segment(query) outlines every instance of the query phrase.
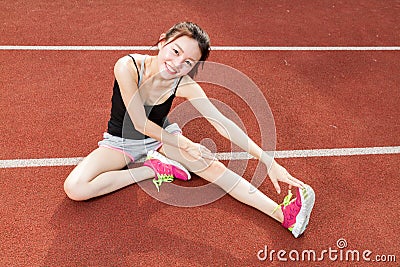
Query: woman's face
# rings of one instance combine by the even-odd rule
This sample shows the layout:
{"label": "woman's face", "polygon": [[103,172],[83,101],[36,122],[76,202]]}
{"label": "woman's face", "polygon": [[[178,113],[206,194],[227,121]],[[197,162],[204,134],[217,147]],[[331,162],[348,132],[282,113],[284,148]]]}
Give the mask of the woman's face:
{"label": "woman's face", "polygon": [[201,57],[201,52],[199,47],[197,41],[187,36],[181,36],[173,41],[168,43],[168,40],[160,43],[161,46],[159,51],[158,58],[158,66],[161,76],[166,79],[172,79],[178,77],[183,76],[189,73],[196,64]]}

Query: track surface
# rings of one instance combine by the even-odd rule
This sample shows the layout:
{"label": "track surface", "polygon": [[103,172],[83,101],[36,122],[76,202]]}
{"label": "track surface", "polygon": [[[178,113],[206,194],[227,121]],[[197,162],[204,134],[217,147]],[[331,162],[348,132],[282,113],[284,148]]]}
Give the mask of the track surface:
{"label": "track surface", "polygon": [[[0,266],[307,266],[399,266],[400,248],[397,232],[400,211],[395,195],[400,187],[399,172],[400,158],[398,154],[385,155],[285,158],[279,160],[293,175],[312,185],[316,192],[317,199],[308,230],[302,238],[296,240],[278,224],[267,216],[226,196],[208,205],[192,208],[180,208],[160,203],[135,185],[101,198],[79,203],[67,199],[62,189],[63,181],[74,166],[0,169],[0,223],[1,229]],[[161,33],[178,21],[194,20],[209,32],[214,46],[400,46],[400,1],[369,1],[293,3],[289,1],[223,1],[217,4],[212,1],[178,1],[135,3],[128,1],[108,2],[60,1],[2,1],[0,5],[1,38],[0,45],[138,45],[153,45]],[[390,147],[400,146],[400,76],[400,55],[397,51],[213,51],[210,60],[231,66],[249,76],[263,92],[273,113],[276,129],[276,150],[339,148]],[[1,50],[0,55],[1,124],[1,145],[0,160],[42,158],[69,158],[85,156],[95,148],[105,129],[109,114],[113,64],[129,51],[21,51]],[[259,261],[256,254],[267,246],[271,250],[291,251],[315,250],[318,258],[322,250],[335,249],[344,253],[348,250],[372,250],[371,259],[378,255],[396,255],[397,262],[385,263],[329,259],[329,254],[321,261],[281,262],[274,253],[274,260]],[[256,121],[242,101],[220,90],[207,86],[206,91],[209,96],[231,105],[243,121],[250,136],[259,139]],[[196,141],[211,137],[220,152],[229,151],[230,143],[219,139],[208,125],[193,123],[184,128],[186,135]],[[275,193],[267,178],[259,189],[278,202],[284,197]],[[257,163],[251,159],[243,177],[250,179]],[[347,240],[347,247],[339,250],[337,242],[341,238]],[[196,176],[189,186],[203,184]]]}

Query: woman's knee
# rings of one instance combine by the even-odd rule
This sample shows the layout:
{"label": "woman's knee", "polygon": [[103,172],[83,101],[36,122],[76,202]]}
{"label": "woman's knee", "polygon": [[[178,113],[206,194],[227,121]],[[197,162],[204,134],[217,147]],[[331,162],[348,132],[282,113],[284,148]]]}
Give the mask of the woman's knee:
{"label": "woman's knee", "polygon": [[204,170],[201,171],[197,173],[198,175],[211,182],[213,182],[215,181],[225,173],[227,169],[225,165],[221,162],[217,160],[212,160],[214,161],[209,162]]}
{"label": "woman's knee", "polygon": [[71,173],[68,177],[64,182],[64,191],[68,197],[72,200],[77,201],[82,201],[86,200],[90,198],[85,187],[86,187],[84,183],[79,182],[79,179]]}
{"label": "woman's knee", "polygon": [[226,170],[226,166],[222,163],[216,159],[211,160],[203,158],[204,159],[195,159],[193,158],[185,152],[174,147],[166,145],[163,145],[160,150],[161,153],[170,158],[179,162],[186,167],[189,171],[197,174],[201,176],[205,175],[208,176],[214,177],[214,176],[218,177],[223,174]]}

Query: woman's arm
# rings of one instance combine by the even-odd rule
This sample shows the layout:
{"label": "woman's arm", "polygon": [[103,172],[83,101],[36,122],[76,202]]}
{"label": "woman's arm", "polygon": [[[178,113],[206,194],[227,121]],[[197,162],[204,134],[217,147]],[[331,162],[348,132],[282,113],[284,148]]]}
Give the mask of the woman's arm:
{"label": "woman's arm", "polygon": [[203,89],[194,81],[185,82],[177,91],[177,95],[188,99],[194,107],[197,110],[203,115],[218,132],[222,136],[230,140],[244,150],[257,159],[264,161],[265,153],[252,139],[248,137],[246,133],[232,121],[222,114],[211,102],[206,95]]}
{"label": "woman's arm", "polygon": [[147,119],[143,101],[138,90],[137,72],[132,60],[130,57],[126,56],[117,61],[114,67],[114,73],[120,88],[121,95],[124,103],[127,108],[127,111],[131,119],[136,130],[143,134],[167,144],[187,151],[191,154],[195,153],[196,155],[200,153],[207,155],[210,159],[212,157],[211,152],[203,146],[194,143],[180,135],[171,134],[158,125]]}
{"label": "woman's arm", "polygon": [[268,167],[271,163],[271,167],[268,174],[278,193],[280,193],[280,189],[278,181],[282,181],[294,186],[301,187],[305,185],[302,182],[293,177],[281,166],[255,143],[243,130],[219,111],[211,102],[206,95],[203,89],[194,81],[188,81],[185,85],[181,86],[177,93],[180,96],[184,97],[189,100],[194,107],[209,121],[222,136],[230,140],[255,158],[261,161]]}

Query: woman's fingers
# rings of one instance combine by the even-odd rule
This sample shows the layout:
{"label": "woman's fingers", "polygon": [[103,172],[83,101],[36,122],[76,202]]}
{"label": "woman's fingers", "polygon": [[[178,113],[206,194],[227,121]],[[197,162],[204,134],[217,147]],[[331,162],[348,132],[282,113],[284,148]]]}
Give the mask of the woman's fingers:
{"label": "woman's fingers", "polygon": [[200,160],[209,159],[214,160],[215,158],[215,156],[209,149],[202,145],[197,143],[192,143],[191,147],[186,151],[196,160]]}
{"label": "woman's fingers", "polygon": [[273,185],[278,194],[282,193],[281,192],[281,189],[277,180],[272,180]]}
{"label": "woman's fingers", "polygon": [[212,159],[211,160],[215,159],[215,157],[214,153],[212,153],[209,149],[204,146],[201,145],[200,148],[200,153],[201,157],[208,159]]}
{"label": "woman's fingers", "polygon": [[289,185],[290,190],[292,185],[293,186],[300,188],[303,188],[303,185],[294,181],[290,180],[287,180],[286,183],[289,184]]}
{"label": "woman's fingers", "polygon": [[289,174],[288,181],[287,183],[290,185],[301,188],[304,188],[305,184],[301,181],[295,178]]}
{"label": "woman's fingers", "polygon": [[291,175],[290,174],[287,170],[275,162],[271,171],[269,174],[271,178],[271,180],[274,186],[278,193],[280,193],[280,191],[279,182],[283,182],[288,184],[290,189],[293,187],[304,188],[305,184],[303,182],[296,178]]}

